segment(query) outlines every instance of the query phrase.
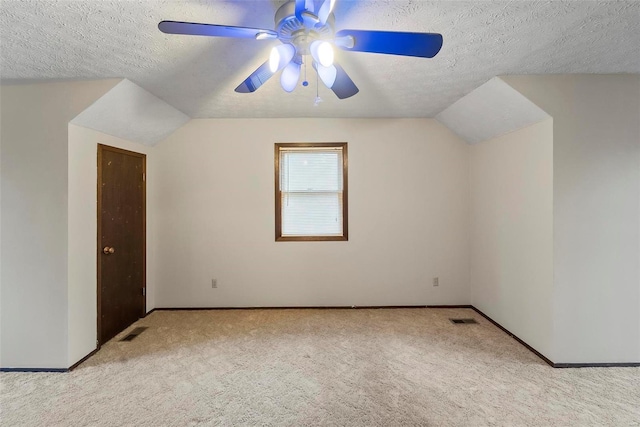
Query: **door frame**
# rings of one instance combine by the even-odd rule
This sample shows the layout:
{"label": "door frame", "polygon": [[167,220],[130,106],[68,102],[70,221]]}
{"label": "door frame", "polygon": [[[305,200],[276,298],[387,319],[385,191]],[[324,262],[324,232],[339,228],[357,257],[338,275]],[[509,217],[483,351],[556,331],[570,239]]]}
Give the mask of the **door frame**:
{"label": "door frame", "polygon": [[146,233],[147,235],[146,212],[146,154],[131,151],[102,144],[97,144],[97,237],[96,246],[97,270],[97,349],[100,349],[103,343],[101,339],[101,298],[102,282],[101,278],[102,268],[101,228],[102,196],[102,159],[104,151],[109,151],[141,158],[142,160],[143,186],[142,184],[143,197],[142,210],[143,221],[142,234],[143,244],[142,287],[143,291],[141,297],[142,303],[140,317],[146,316],[146,286],[147,254]]}

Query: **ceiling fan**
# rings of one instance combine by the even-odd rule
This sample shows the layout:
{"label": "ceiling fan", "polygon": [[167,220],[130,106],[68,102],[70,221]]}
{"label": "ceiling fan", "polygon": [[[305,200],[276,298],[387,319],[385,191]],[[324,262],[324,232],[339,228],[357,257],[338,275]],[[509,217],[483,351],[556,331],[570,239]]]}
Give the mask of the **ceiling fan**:
{"label": "ceiling fan", "polygon": [[[304,57],[311,55],[313,67],[324,84],[341,99],[349,98],[360,91],[345,71],[334,59],[334,46],[347,51],[369,52],[373,53],[432,58],[440,51],[443,41],[442,34],[429,33],[375,31],[346,29],[334,32],[335,19],[333,11],[336,0],[289,0],[275,12],[275,30],[243,27],[172,21],[161,21],[158,26],[161,31],[168,34],[194,35],[220,37],[247,38],[259,40],[278,40],[282,43],[272,49],[269,59],[256,70],[234,90],[240,93],[254,92],[276,73],[282,70],[280,81],[282,88],[291,93],[299,83]],[[303,86],[309,85],[305,80]]]}

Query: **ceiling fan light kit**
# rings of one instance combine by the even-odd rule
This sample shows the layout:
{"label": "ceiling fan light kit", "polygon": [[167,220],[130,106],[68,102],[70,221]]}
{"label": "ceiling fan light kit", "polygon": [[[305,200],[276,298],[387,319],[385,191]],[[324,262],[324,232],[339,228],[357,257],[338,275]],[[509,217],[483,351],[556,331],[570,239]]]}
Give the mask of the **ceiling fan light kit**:
{"label": "ceiling fan light kit", "polygon": [[290,63],[293,58],[295,54],[295,49],[293,45],[287,44],[281,44],[281,45],[274,47],[271,52],[269,62],[269,68],[272,73],[275,73],[283,68]]}
{"label": "ceiling fan light kit", "polygon": [[292,92],[295,88],[300,78],[301,70],[301,65],[294,60],[292,60],[282,71],[280,80],[282,88],[287,92]]}
{"label": "ceiling fan light kit", "polygon": [[336,67],[332,65],[328,67],[318,64],[316,64],[315,67],[319,77],[325,85],[327,87],[331,89],[334,85],[337,77],[337,71]]}
{"label": "ceiling fan light kit", "polygon": [[310,44],[309,49],[312,57],[314,61],[325,67],[329,67],[333,65],[334,57],[334,51],[332,46],[329,42],[320,40],[315,40]]}
{"label": "ceiling fan light kit", "polygon": [[339,99],[346,99],[358,93],[359,89],[344,70],[335,60],[335,47],[343,50],[428,58],[432,58],[440,51],[443,41],[442,35],[434,33],[424,33],[354,30],[347,29],[334,32],[335,18],[333,12],[336,0],[290,0],[275,12],[275,30],[173,21],[163,21],[159,23],[159,30],[168,34],[197,35],[215,37],[247,38],[257,40],[279,40],[282,44],[273,48],[268,59],[234,90],[239,93],[250,93],[255,91],[274,75],[281,71],[280,82],[283,89],[291,93],[297,86],[300,79],[301,68],[306,58],[310,56],[311,64],[326,87],[332,90]]}

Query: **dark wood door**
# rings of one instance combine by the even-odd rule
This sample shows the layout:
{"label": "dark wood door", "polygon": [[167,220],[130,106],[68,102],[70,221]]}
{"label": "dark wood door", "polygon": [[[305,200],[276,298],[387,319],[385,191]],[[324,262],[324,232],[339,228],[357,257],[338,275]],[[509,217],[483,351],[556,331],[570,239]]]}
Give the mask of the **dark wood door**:
{"label": "dark wood door", "polygon": [[145,260],[146,196],[146,155],[102,145],[98,145],[98,327],[99,346],[106,342],[144,315],[146,310]]}

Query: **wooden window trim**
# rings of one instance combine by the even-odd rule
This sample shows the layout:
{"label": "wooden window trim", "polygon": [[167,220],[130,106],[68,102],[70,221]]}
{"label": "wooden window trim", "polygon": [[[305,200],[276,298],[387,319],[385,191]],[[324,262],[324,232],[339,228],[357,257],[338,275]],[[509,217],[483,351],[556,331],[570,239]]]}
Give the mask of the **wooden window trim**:
{"label": "wooden window trim", "polygon": [[[275,241],[299,241],[348,241],[348,154],[346,141],[339,143],[278,143],[274,144],[275,196]],[[343,232],[341,236],[282,236],[282,216],[280,182],[280,152],[281,148],[342,148],[343,186],[343,201],[342,205],[343,227]]]}

